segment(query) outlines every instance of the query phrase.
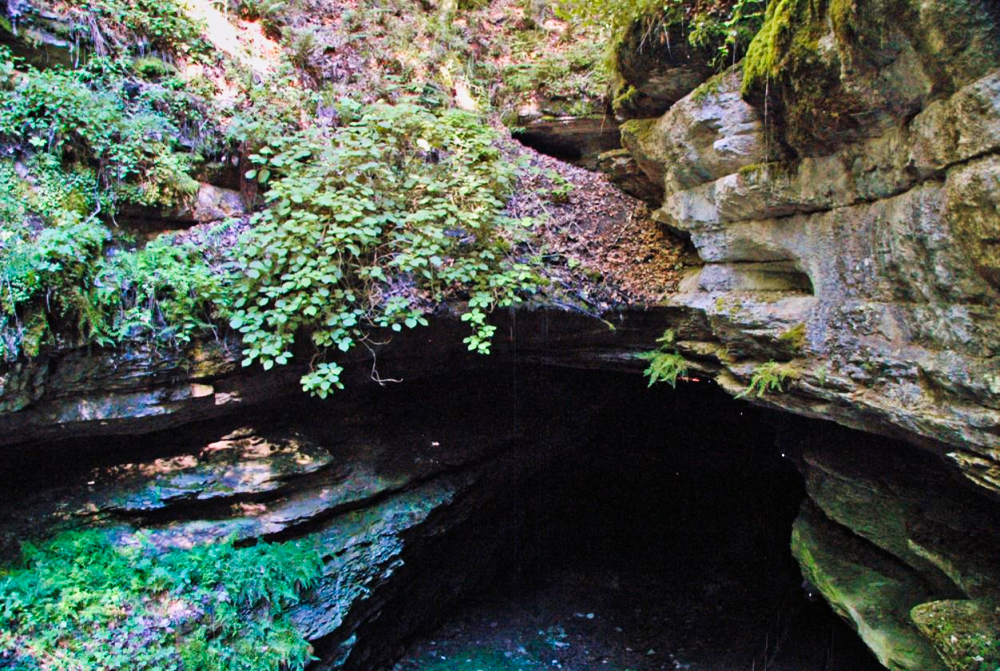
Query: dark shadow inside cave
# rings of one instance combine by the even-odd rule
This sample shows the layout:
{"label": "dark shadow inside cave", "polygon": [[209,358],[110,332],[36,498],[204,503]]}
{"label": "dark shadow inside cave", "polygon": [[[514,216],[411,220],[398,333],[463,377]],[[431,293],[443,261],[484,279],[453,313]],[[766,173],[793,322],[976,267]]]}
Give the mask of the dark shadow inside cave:
{"label": "dark shadow inside cave", "polygon": [[[476,524],[506,535],[491,580],[410,646],[396,671],[452,669],[652,669],[817,671],[882,669],[854,632],[805,584],[789,549],[791,527],[805,491],[792,454],[782,455],[777,434],[825,427],[759,410],[730,398],[714,384],[703,382],[647,390],[640,377],[604,373],[551,371],[582,396],[601,399],[599,404],[567,403],[552,397],[519,408],[524,422],[531,416],[574,431],[585,425],[584,439],[500,498]],[[474,544],[468,554],[448,557],[448,562],[479,561]]]}
{"label": "dark shadow inside cave", "polygon": [[[329,403],[294,397],[227,418],[135,439],[109,436],[59,444],[59,466],[51,468],[51,453],[31,445],[8,454],[9,487],[0,495],[14,518],[23,516],[18,500],[33,491],[60,499],[68,482],[88,483],[92,469],[112,469],[118,464],[189,454],[246,423],[268,431],[282,426],[306,432],[348,467],[360,460],[391,480],[430,460],[441,465],[436,477],[474,473],[475,486],[419,526],[406,531],[408,547],[379,590],[375,606],[363,599],[354,604],[342,628],[314,641],[318,658],[333,659],[346,637],[358,645],[344,669],[370,671],[395,658],[397,671],[568,669],[734,671],[868,671],[882,668],[853,631],[806,588],[790,550],[791,525],[805,494],[794,451],[798,435],[829,430],[831,425],[759,409],[731,398],[712,382],[692,382],[647,389],[645,380],[634,373],[562,369],[491,357],[397,385],[358,387]],[[210,506],[194,501],[132,521],[154,528],[176,519],[224,520],[239,513],[233,506]],[[293,538],[324,528],[340,513],[333,511],[266,540]],[[255,503],[280,505],[284,494],[254,496]]]}
{"label": "dark shadow inside cave", "polygon": [[583,158],[583,152],[580,145],[571,138],[560,138],[549,133],[524,131],[513,135],[517,141],[526,146],[539,152],[569,163],[579,163]]}

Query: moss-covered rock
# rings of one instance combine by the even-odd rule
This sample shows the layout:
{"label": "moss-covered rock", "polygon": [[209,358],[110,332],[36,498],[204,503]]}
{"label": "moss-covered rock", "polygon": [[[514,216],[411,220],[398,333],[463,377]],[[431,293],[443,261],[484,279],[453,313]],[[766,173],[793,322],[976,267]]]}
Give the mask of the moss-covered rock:
{"label": "moss-covered rock", "polygon": [[1000,612],[985,604],[964,600],[949,600],[922,604],[911,610],[911,616],[921,633],[930,640],[949,668],[955,671],[993,671],[1000,667]]}
{"label": "moss-covered rock", "polygon": [[777,149],[799,156],[821,155],[858,138],[878,136],[899,120],[922,109],[932,99],[949,94],[1000,65],[1000,21],[995,3],[985,0],[934,0],[926,3],[915,0],[778,0],[769,6],[764,26],[750,46],[745,60],[743,96],[767,114],[776,132]]}
{"label": "moss-covered rock", "polygon": [[904,565],[829,520],[811,504],[806,504],[795,523],[792,538],[792,550],[802,569],[804,576],[818,589],[834,610],[857,629],[859,635],[885,666],[895,671],[942,671],[946,668],[932,647],[920,634],[909,620],[909,609],[927,600],[929,593],[918,575]]}

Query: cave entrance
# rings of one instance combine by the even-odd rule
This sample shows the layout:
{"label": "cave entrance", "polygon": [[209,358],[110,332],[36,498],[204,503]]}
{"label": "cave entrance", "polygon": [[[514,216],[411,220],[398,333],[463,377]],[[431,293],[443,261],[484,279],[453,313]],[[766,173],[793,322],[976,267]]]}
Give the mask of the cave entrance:
{"label": "cave entrance", "polygon": [[[508,535],[494,575],[439,626],[413,641],[395,671],[476,669],[494,671],[540,668],[642,670],[654,669],[812,671],[882,669],[858,638],[805,584],[789,549],[791,526],[805,493],[793,459],[776,446],[784,418],[733,400],[711,382],[646,390],[644,380],[633,375],[560,371],[578,395],[598,397],[598,404],[543,397],[519,408],[523,416],[537,413],[586,437],[504,495],[476,525]],[[462,562],[469,558],[458,554],[449,561]]]}
{"label": "cave entrance", "polygon": [[597,168],[599,155],[605,152],[621,148],[620,132],[617,124],[611,117],[566,117],[540,120],[530,123],[524,128],[513,134],[514,139],[525,146],[568,163],[593,170]]}

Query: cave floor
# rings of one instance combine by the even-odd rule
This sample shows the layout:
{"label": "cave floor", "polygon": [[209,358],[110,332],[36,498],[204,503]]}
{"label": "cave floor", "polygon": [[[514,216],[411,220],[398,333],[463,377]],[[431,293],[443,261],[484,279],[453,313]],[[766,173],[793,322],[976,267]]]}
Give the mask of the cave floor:
{"label": "cave floor", "polygon": [[[563,569],[539,579],[509,582],[457,612],[434,633],[414,643],[393,671],[526,671],[536,669],[647,671],[666,669],[689,669],[693,671],[767,670],[772,671],[874,671],[882,668],[854,635],[821,603],[808,602],[804,594],[788,594],[784,606],[775,613],[727,577],[697,579],[685,574],[666,579],[662,574],[601,572]],[[768,611],[765,622],[755,614]]]}

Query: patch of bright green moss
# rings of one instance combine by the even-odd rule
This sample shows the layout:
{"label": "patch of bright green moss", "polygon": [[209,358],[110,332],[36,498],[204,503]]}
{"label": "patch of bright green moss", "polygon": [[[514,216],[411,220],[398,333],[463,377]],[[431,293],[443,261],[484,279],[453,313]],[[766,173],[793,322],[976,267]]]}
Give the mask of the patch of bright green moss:
{"label": "patch of bright green moss", "polygon": [[626,146],[645,145],[651,141],[656,125],[656,119],[637,119],[627,121],[620,126],[623,142]]}
{"label": "patch of bright green moss", "polygon": [[777,0],[768,7],[763,26],[748,48],[744,63],[743,95],[747,96],[765,85],[767,80],[778,77],[783,61],[792,56],[813,54],[817,51],[818,41],[822,28],[821,22],[825,0]]}
{"label": "patch of bright green moss", "polygon": [[789,347],[793,353],[797,353],[804,348],[806,341],[806,331],[804,323],[800,323],[791,327],[785,331],[779,336],[778,340]]}
{"label": "patch of bright green moss", "polygon": [[726,73],[719,73],[698,86],[691,94],[691,100],[696,103],[702,102],[712,95],[719,93],[722,89]]}

